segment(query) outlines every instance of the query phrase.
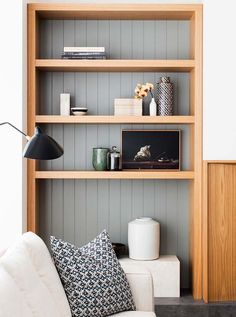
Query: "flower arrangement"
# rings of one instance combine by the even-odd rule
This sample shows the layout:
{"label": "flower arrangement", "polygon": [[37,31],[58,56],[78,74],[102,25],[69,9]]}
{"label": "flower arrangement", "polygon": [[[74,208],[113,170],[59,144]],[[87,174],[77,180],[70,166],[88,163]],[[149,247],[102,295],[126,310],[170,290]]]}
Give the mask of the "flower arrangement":
{"label": "flower arrangement", "polygon": [[135,97],[136,99],[140,99],[145,97],[150,93],[152,98],[154,97],[153,94],[152,89],[153,91],[154,85],[151,83],[147,83],[142,85],[141,84],[137,84],[136,88],[135,89]]}

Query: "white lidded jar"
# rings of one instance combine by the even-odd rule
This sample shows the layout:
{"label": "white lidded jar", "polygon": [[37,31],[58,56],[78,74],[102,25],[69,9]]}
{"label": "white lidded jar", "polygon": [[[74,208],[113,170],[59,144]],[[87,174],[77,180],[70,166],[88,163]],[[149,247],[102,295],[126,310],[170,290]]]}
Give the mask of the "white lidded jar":
{"label": "white lidded jar", "polygon": [[141,217],[129,222],[128,227],[128,236],[129,258],[136,260],[153,260],[159,258],[160,240],[160,224],[156,221],[151,218],[147,217]]}

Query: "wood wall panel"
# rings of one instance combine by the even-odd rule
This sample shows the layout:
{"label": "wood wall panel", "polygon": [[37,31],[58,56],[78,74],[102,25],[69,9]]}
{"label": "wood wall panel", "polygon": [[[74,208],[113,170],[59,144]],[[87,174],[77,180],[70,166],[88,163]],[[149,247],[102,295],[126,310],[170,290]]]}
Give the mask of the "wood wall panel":
{"label": "wood wall panel", "polygon": [[236,184],[236,164],[228,164],[210,163],[208,166],[208,254],[208,297],[209,301],[217,301],[236,300],[236,216],[236,196],[235,192]]}

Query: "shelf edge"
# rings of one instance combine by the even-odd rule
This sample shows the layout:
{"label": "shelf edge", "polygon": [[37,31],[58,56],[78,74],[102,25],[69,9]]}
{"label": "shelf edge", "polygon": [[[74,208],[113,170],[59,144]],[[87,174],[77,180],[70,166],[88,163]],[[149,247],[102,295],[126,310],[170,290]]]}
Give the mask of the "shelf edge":
{"label": "shelf edge", "polygon": [[95,116],[91,115],[85,116],[65,116],[55,115],[51,116],[37,115],[35,119],[36,123],[40,123],[44,124],[48,123],[75,124],[120,124],[124,123],[124,124],[128,123],[133,124],[195,124],[195,116],[158,116],[154,117],[148,116]]}
{"label": "shelf edge", "polygon": [[134,170],[136,171],[118,171],[114,172],[106,171],[51,171],[35,171],[35,179],[194,179],[194,171],[177,171],[173,172],[169,171],[140,171]]}

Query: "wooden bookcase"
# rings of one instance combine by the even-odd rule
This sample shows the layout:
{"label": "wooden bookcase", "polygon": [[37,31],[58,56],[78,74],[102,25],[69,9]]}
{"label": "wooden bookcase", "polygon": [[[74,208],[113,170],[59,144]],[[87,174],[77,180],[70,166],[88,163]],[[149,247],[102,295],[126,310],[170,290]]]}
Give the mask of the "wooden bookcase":
{"label": "wooden bookcase", "polygon": [[[28,11],[28,130],[27,134],[32,135],[37,124],[116,124],[120,123],[141,124],[183,124],[189,126],[190,140],[190,171],[151,171],[123,171],[119,172],[73,171],[40,171],[35,161],[28,161],[28,229],[34,232],[38,231],[37,194],[37,180],[42,179],[181,179],[188,179],[191,187],[190,194],[191,205],[189,218],[191,270],[192,280],[192,291],[195,299],[202,299],[202,244],[201,239],[202,233],[201,196],[202,174],[202,5],[185,5],[137,4],[133,5],[71,4],[28,4]],[[37,115],[38,89],[38,80],[40,72],[44,71],[59,72],[145,72],[156,72],[160,71],[171,72],[188,72],[190,77],[190,115],[177,115],[169,117],[154,117],[144,116],[140,117],[124,116],[119,117],[99,115],[80,117],[67,117],[55,115]],[[39,59],[39,19],[80,19],[101,20],[105,19],[116,20],[188,20],[190,24],[190,60],[133,60],[127,59],[89,60],[75,60]]]}

